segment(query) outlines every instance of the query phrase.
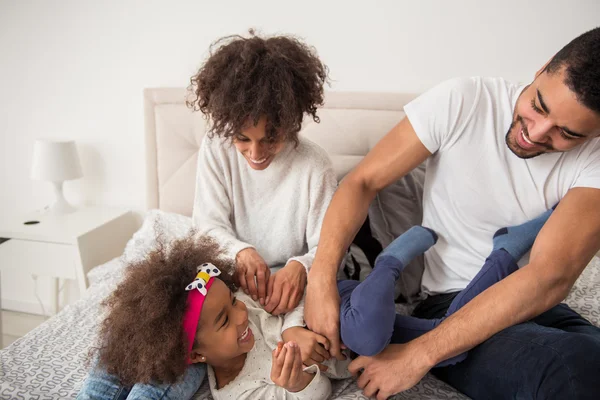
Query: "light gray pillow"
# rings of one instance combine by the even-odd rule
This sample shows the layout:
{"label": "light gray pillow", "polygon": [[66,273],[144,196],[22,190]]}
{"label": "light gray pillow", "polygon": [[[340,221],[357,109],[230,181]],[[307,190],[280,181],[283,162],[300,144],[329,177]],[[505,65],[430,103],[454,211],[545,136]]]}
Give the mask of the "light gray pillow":
{"label": "light gray pillow", "polygon": [[122,278],[125,266],[130,263],[139,261],[144,259],[150,252],[156,248],[157,242],[157,230],[161,231],[166,243],[185,237],[191,232],[192,226],[191,218],[181,215],[154,209],[149,211],[144,215],[143,224],[128,242],[122,255],[114,259],[109,262],[96,267],[89,271],[88,276],[91,287],[100,284],[110,282],[116,285]]}
{"label": "light gray pillow", "polygon": [[162,211],[157,209],[147,211],[142,226],[133,236],[126,245],[123,255],[123,262],[128,263],[138,261],[144,259],[157,245],[157,233],[160,232],[163,236],[166,244],[177,239],[182,239],[190,234],[192,229],[192,221],[190,217],[184,216],[179,214]]}
{"label": "light gray pillow", "polygon": [[[380,191],[371,204],[369,210],[369,215],[373,236],[381,243],[384,248],[390,244],[393,240],[411,227],[422,223],[423,213],[422,205],[425,174],[425,163],[421,165],[396,182]],[[396,298],[400,293],[410,303],[420,300],[421,283],[424,267],[423,257],[419,256],[406,267],[396,285]]]}

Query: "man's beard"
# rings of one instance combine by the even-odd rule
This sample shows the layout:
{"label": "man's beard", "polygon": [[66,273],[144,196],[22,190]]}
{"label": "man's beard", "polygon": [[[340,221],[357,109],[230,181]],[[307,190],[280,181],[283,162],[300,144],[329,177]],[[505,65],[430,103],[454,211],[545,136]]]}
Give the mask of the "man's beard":
{"label": "man's beard", "polygon": [[[522,117],[517,115],[515,120],[511,124],[507,133],[505,137],[505,141],[508,148],[518,157],[522,159],[528,159],[536,157],[542,154],[548,153],[545,151],[539,151],[535,153],[531,153],[524,149],[520,147],[515,136],[521,134],[520,131],[514,133],[513,137],[510,136],[511,132],[515,126],[519,123],[526,136],[528,134],[527,130],[523,122]],[[550,148],[549,151],[553,151]]]}

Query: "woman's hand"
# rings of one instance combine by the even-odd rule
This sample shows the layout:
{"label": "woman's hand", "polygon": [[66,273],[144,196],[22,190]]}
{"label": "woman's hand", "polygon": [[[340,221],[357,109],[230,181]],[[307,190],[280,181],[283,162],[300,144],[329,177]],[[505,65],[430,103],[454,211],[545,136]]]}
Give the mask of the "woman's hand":
{"label": "woman's hand", "polygon": [[313,379],[314,375],[303,371],[302,359],[299,346],[294,342],[289,342],[284,345],[279,341],[278,347],[272,351],[272,360],[271,379],[274,383],[290,392],[298,392],[304,389]]}
{"label": "woman's hand", "polygon": [[247,248],[236,254],[236,270],[235,275],[236,283],[243,289],[245,293],[251,295],[255,301],[260,301],[261,306],[266,304],[265,299],[267,295],[267,286],[270,276],[270,270],[265,261],[254,248]]}
{"label": "woman's hand", "polygon": [[326,337],[313,332],[303,327],[293,327],[285,330],[282,335],[285,342],[294,342],[298,344],[303,362],[305,366],[316,365],[322,371],[326,371],[328,368],[320,363],[330,358],[329,351],[329,342]]}
{"label": "woman's hand", "polygon": [[274,315],[279,315],[290,311],[297,307],[304,294],[307,281],[307,277],[306,270],[302,264],[296,261],[290,261],[287,265],[272,275],[268,281],[267,296],[266,304],[264,308],[268,312]]}

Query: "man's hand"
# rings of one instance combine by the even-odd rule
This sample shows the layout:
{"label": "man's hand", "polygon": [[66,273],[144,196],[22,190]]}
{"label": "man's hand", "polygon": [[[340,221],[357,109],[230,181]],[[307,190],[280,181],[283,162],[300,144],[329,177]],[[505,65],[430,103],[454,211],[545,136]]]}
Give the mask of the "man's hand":
{"label": "man's hand", "polygon": [[375,397],[379,400],[383,400],[395,394],[409,389],[418,383],[434,365],[428,359],[427,353],[418,341],[414,340],[405,344],[391,344],[378,355],[371,357],[360,356],[351,362],[348,368],[351,373],[356,376],[362,369],[362,372],[358,378],[357,383],[367,397]]}
{"label": "man's hand", "polygon": [[264,260],[254,248],[247,248],[236,254],[236,265],[235,278],[239,286],[256,301],[260,301],[261,305],[265,306],[265,301],[267,290],[267,283],[270,277],[270,270]]}
{"label": "man's hand", "polygon": [[303,363],[307,366],[315,364],[322,371],[326,371],[328,368],[320,363],[330,358],[329,351],[329,341],[323,336],[313,332],[303,327],[293,327],[285,330],[282,335],[284,341],[288,342],[292,341],[297,343],[300,349]]}
{"label": "man's hand", "polygon": [[326,279],[315,273],[311,269],[305,302],[304,314],[307,327],[314,332],[325,336],[329,341],[330,345],[329,352],[331,356],[336,357],[339,361],[346,358],[341,352],[340,344],[339,317],[340,300],[335,279],[331,280]]}
{"label": "man's hand", "polygon": [[307,280],[306,270],[302,264],[296,261],[290,261],[287,265],[272,275],[268,281],[267,296],[265,307],[266,311],[274,315],[278,315],[289,312],[297,307],[304,294]]}

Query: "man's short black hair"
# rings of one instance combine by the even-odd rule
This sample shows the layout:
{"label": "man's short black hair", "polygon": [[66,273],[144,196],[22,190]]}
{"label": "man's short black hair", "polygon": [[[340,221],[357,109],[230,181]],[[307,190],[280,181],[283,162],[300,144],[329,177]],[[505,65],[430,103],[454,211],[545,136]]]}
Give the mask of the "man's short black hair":
{"label": "man's short black hair", "polygon": [[579,102],[588,108],[600,114],[600,26],[577,37],[561,49],[552,59],[546,67],[546,72],[550,73],[554,73],[566,68],[565,83],[575,94]]}

